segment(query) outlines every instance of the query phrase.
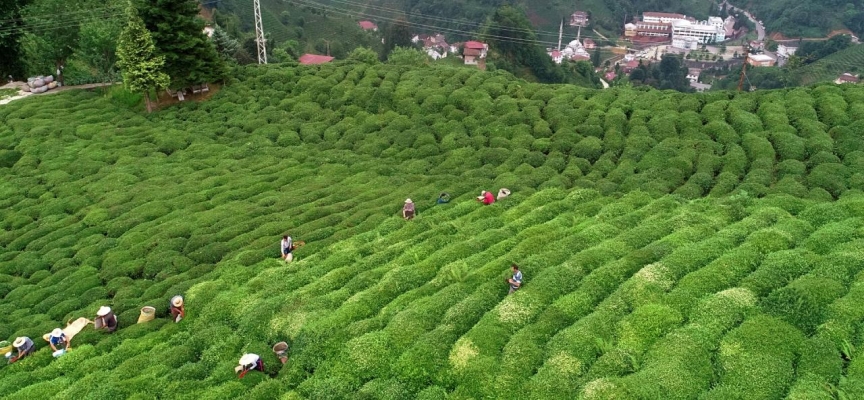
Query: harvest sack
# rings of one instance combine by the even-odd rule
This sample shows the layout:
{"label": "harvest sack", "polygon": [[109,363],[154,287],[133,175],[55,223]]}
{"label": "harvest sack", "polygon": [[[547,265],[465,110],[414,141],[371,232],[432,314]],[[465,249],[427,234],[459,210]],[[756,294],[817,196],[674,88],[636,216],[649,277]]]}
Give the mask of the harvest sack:
{"label": "harvest sack", "polygon": [[150,306],[146,306],[141,309],[139,317],[137,321],[138,324],[151,321],[155,318],[155,308]]}
{"label": "harvest sack", "polygon": [[505,188],[501,188],[498,193],[497,198],[497,200],[500,200],[507,197],[511,194],[511,191],[510,190]]}

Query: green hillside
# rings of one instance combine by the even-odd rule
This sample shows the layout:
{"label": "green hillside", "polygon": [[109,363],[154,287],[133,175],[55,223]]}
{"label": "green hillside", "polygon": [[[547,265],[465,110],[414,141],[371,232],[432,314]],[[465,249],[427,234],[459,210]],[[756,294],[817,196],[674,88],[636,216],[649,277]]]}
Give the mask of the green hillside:
{"label": "green hillside", "polygon": [[[438,66],[411,70],[394,66],[336,63],[315,68],[286,65],[250,67],[206,103],[185,102],[145,116],[137,99],[117,89],[109,95],[78,90],[32,97],[0,107],[0,341],[27,335],[37,343],[36,354],[0,369],[0,397],[7,399],[275,399],[467,399],[472,398],[597,399],[864,398],[864,252],[864,87],[826,85],[785,91],[689,94],[620,88],[602,91],[527,83],[509,75]],[[106,303],[118,313],[121,328],[112,335],[87,329],[73,339],[73,351],[55,360],[41,336],[72,318],[90,317]],[[260,353],[266,370],[238,379],[232,369],[243,352]],[[280,236],[287,232],[306,242],[290,265],[278,259]],[[186,296],[187,318],[175,325],[165,318],[168,299],[177,293]],[[488,207],[473,200],[480,190],[512,189],[514,195]],[[524,270],[524,287],[509,297],[505,279],[514,261]],[[279,340],[290,343],[290,359],[283,367],[269,348]],[[417,202],[418,218],[405,222],[398,214],[406,196]],[[157,307],[157,320],[136,325],[140,307]],[[453,194],[451,204],[433,205],[441,190]]]}
{"label": "green hillside", "polygon": [[842,29],[848,29],[860,36],[864,35],[864,0],[852,0],[840,2],[828,0],[814,0],[808,1],[784,0],[746,1],[734,0],[729,3],[749,10],[759,19],[763,21],[768,31],[781,33],[789,37],[823,37],[833,30]]}
{"label": "green hillside", "polygon": [[801,84],[806,85],[812,84],[818,82],[827,82],[834,81],[841,74],[846,72],[857,73],[864,73],[864,44],[858,44],[845,49],[803,67],[793,73]]}

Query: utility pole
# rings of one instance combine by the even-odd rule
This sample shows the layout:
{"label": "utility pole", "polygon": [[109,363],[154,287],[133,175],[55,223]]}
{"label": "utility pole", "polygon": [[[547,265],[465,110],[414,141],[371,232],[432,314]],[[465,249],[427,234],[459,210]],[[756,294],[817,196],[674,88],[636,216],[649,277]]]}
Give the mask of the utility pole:
{"label": "utility pole", "polygon": [[260,0],[253,0],[254,4],[254,12],[256,36],[256,40],[258,56],[258,64],[267,64],[266,40],[264,36],[261,13]]}
{"label": "utility pole", "polygon": [[579,41],[581,38],[581,26],[582,28],[581,23],[578,28],[578,31],[576,40]]}
{"label": "utility pole", "polygon": [[738,92],[742,92],[743,84],[745,77],[749,56],[749,51],[745,50],[746,51],[747,51],[739,80],[738,86],[737,88]]}
{"label": "utility pole", "polygon": [[561,50],[561,46],[563,34],[563,24],[564,20],[562,18],[559,29],[559,37],[557,49],[559,51]]}

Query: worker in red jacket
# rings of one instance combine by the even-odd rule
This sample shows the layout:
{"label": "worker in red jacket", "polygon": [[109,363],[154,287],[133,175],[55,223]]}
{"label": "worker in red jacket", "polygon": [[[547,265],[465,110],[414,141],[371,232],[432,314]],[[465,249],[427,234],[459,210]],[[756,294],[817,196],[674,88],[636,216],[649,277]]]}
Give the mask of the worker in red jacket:
{"label": "worker in red jacket", "polygon": [[483,191],[482,191],[480,196],[477,197],[477,200],[482,202],[482,203],[486,205],[490,205],[494,203],[495,201],[495,197],[491,192]]}

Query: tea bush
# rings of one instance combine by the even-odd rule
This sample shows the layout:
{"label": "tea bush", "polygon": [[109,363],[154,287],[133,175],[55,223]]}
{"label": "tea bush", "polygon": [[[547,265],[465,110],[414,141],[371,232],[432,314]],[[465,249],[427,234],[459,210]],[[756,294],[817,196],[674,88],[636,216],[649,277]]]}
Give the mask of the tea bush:
{"label": "tea bush", "polygon": [[[864,97],[855,85],[749,93],[678,94],[616,87],[602,91],[521,82],[504,73],[441,66],[410,68],[343,62],[314,67],[283,65],[238,67],[236,78],[207,101],[168,106],[145,117],[135,101],[118,102],[97,92],[72,91],[0,105],[0,339],[31,336],[38,347],[33,356],[0,368],[0,395],[5,398],[238,398],[613,398],[676,399],[808,397],[827,387],[853,396],[864,392],[864,373],[854,348],[861,346],[860,284],[864,177],[860,111]],[[109,335],[86,328],[73,340],[73,350],[55,360],[40,336],[76,317],[91,317],[104,304],[119,315],[120,330]],[[230,370],[245,351],[262,355],[266,369],[238,380]],[[289,265],[277,260],[281,234],[306,242]],[[175,294],[185,295],[187,316],[178,324],[167,321],[167,301]],[[524,286],[508,297],[508,266],[514,262],[523,268]],[[505,187],[514,193],[490,206],[481,206],[472,197]],[[282,365],[269,348],[280,340],[290,344],[289,363]],[[398,210],[409,196],[418,210],[414,221],[401,220]],[[135,325],[143,305],[157,307],[156,321]],[[451,193],[450,204],[434,203],[440,192]]]}

